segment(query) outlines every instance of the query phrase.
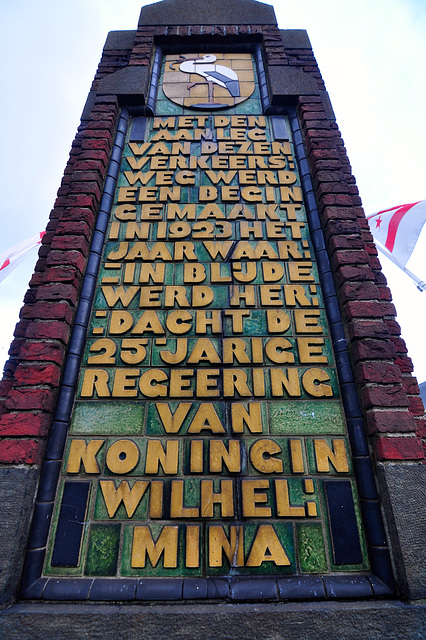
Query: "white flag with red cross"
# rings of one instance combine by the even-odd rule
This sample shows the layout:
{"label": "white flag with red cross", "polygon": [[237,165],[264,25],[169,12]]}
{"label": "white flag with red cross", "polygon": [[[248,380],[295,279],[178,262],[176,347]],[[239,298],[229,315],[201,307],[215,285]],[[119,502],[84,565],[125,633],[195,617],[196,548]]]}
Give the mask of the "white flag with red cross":
{"label": "white flag with red cross", "polygon": [[0,254],[0,283],[31,253],[31,251],[40,245],[42,238],[45,234],[45,232],[41,232],[19,243],[8,250]]}

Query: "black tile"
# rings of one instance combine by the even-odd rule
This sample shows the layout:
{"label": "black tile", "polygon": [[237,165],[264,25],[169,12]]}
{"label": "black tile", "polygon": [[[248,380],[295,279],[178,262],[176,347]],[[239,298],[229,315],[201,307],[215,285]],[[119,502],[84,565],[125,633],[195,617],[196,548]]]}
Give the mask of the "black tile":
{"label": "black tile", "polygon": [[75,323],[84,327],[87,327],[90,315],[91,307],[91,301],[84,299],[80,299],[75,318]]}
{"label": "black tile", "polygon": [[25,558],[21,580],[21,588],[22,590],[26,589],[36,582],[41,577],[45,554],[45,549],[37,549],[35,550],[28,550]]}
{"label": "black tile", "polygon": [[94,275],[86,274],[84,278],[82,287],[80,291],[80,299],[85,299],[92,302],[97,282],[97,279]]}
{"label": "black tile", "polygon": [[183,599],[204,599],[208,597],[208,590],[207,579],[203,578],[185,578],[183,584]]}
{"label": "black tile", "polygon": [[325,598],[325,590],[323,580],[318,576],[301,576],[297,577],[281,578],[277,579],[280,598],[285,600],[304,599],[314,599]]}
{"label": "black tile", "polygon": [[110,165],[110,170],[106,179],[103,191],[104,194],[109,194],[107,195],[113,196],[115,191],[116,185],[116,181],[115,177],[111,174],[111,167]]}
{"label": "black tile", "polygon": [[374,575],[369,575],[368,578],[372,587],[375,597],[384,597],[393,595],[395,591],[394,586],[389,584],[385,583]]}
{"label": "black tile", "polygon": [[381,513],[378,501],[374,500],[372,501],[360,500],[364,526],[366,532],[369,545],[378,546],[386,546],[386,538]]}
{"label": "black tile", "polygon": [[105,236],[103,232],[99,230],[96,230],[93,236],[91,247],[91,251],[97,253],[101,255],[103,251],[105,240]]}
{"label": "black tile", "polygon": [[348,384],[341,384],[340,390],[345,411],[347,418],[357,418],[361,416],[361,412],[358,395],[355,386],[352,382]]}
{"label": "black tile", "polygon": [[148,578],[140,581],[137,587],[136,596],[136,600],[178,600],[182,599],[183,585],[183,579],[177,578],[166,578],[152,579]]}
{"label": "black tile", "polygon": [[62,384],[71,387],[75,387],[77,381],[81,359],[79,356],[75,355],[69,353],[66,358],[66,362],[62,378]]}
{"label": "black tile", "polygon": [[360,498],[372,500],[377,498],[377,491],[372,467],[370,459],[367,457],[355,457],[353,460],[354,469],[356,474],[358,490]]}
{"label": "black tile", "polygon": [[70,419],[74,398],[74,388],[62,386],[59,393],[55,415],[54,417],[55,421],[66,422]]}
{"label": "black tile", "polygon": [[363,419],[357,416],[356,418],[347,420],[348,429],[350,442],[353,456],[368,456],[369,454],[365,432]]}
{"label": "black tile", "polygon": [[230,598],[230,589],[229,580],[226,578],[207,578],[207,597],[213,599],[226,599]]}
{"label": "black tile", "polygon": [[350,480],[341,480],[331,481],[326,480],[324,484],[329,516],[329,524],[333,553],[333,562],[337,565],[358,564],[362,563],[362,555],[360,543],[351,485]]}
{"label": "black tile", "polygon": [[138,583],[138,579],[126,579],[122,578],[118,579],[108,579],[98,578],[94,580],[90,591],[89,600],[102,601],[123,601],[134,600],[136,595],[136,588]]}
{"label": "black tile", "polygon": [[43,593],[43,600],[87,600],[92,583],[92,579],[54,579],[52,578],[48,580]]}
{"label": "black tile", "polygon": [[91,482],[85,482],[65,481],[64,488],[56,532],[51,564],[54,567],[73,567],[78,566],[80,549],[84,526],[84,522],[90,486]]}
{"label": "black tile", "polygon": [[86,270],[85,276],[90,275],[96,278],[98,274],[100,262],[101,262],[101,257],[100,255],[95,253],[91,253],[88,260]]}
{"label": "black tile", "polygon": [[335,352],[336,365],[338,370],[339,378],[341,384],[346,384],[353,383],[353,377],[352,368],[348,352],[346,351]]}
{"label": "black tile", "polygon": [[324,576],[324,581],[328,598],[353,598],[372,597],[372,588],[370,583],[366,576]]}
{"label": "black tile", "polygon": [[74,325],[70,342],[68,350],[68,354],[72,354],[74,355],[81,356],[84,348],[86,336],[86,327],[79,325]]}
{"label": "black tile", "polygon": [[371,569],[374,574],[381,580],[385,583],[392,587],[393,587],[393,578],[391,565],[389,553],[388,549],[382,548],[370,548],[370,559]]}
{"label": "black tile", "polygon": [[48,580],[47,578],[41,578],[30,584],[27,585],[21,582],[20,590],[20,594],[21,598],[26,599],[41,599],[46,584]]}
{"label": "black tile", "polygon": [[45,455],[45,460],[61,460],[62,458],[66,438],[68,429],[68,423],[66,422],[54,421],[51,428],[48,442]]}
{"label": "black tile", "polygon": [[46,502],[53,501],[56,493],[56,488],[62,462],[59,460],[45,460],[42,470],[37,498],[38,502]]}
{"label": "black tile", "polygon": [[256,579],[243,577],[241,578],[231,578],[231,598],[234,600],[276,600],[278,596],[276,579],[272,578],[260,578]]}
{"label": "black tile", "polygon": [[132,142],[140,142],[144,141],[145,137],[146,125],[146,118],[142,117],[138,117],[133,119],[131,133],[129,141]]}
{"label": "black tile", "polygon": [[47,546],[46,545],[53,508],[53,502],[39,502],[35,504],[33,520],[32,523],[28,543],[28,549],[35,549]]}

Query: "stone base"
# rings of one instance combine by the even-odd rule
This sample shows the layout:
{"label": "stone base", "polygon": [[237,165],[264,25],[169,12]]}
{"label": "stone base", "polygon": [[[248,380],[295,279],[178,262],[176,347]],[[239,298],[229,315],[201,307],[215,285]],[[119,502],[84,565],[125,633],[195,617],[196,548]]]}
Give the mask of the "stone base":
{"label": "stone base", "polygon": [[138,637],[147,640],[248,640],[342,640],[422,640],[426,635],[426,605],[411,605],[393,601],[374,601],[353,603],[317,603],[216,605],[162,605],[146,606],[39,604],[18,604],[0,613],[0,626],[3,640],[41,639],[58,640],[100,638],[104,640],[133,640]]}

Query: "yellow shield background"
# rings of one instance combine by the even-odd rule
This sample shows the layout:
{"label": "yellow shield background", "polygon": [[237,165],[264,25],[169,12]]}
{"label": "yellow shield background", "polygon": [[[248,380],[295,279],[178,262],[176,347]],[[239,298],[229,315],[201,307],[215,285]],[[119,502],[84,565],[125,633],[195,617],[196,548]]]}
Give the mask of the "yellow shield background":
{"label": "yellow shield background", "polygon": [[[255,82],[252,55],[247,53],[221,53],[207,54],[188,53],[180,56],[176,55],[166,55],[163,89],[165,95],[173,102],[186,107],[205,110],[229,108],[243,102],[253,94],[255,87]],[[227,75],[231,81],[237,74],[238,81],[233,80],[230,86],[234,94],[225,86]],[[180,68],[182,64],[187,69],[192,67],[196,72],[188,72]],[[230,69],[229,74],[225,69]],[[217,75],[213,69],[218,71]]]}

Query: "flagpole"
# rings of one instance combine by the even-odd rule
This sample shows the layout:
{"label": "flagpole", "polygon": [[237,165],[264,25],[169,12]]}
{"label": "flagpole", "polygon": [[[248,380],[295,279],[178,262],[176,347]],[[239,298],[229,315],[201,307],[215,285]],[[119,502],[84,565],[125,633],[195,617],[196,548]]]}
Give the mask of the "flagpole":
{"label": "flagpole", "polygon": [[426,290],[426,283],[415,275],[410,270],[403,266],[385,249],[381,246],[379,242],[375,238],[375,243],[378,249],[392,262],[409,276],[413,281],[416,285],[417,289],[421,292]]}

